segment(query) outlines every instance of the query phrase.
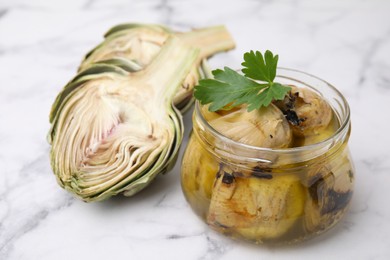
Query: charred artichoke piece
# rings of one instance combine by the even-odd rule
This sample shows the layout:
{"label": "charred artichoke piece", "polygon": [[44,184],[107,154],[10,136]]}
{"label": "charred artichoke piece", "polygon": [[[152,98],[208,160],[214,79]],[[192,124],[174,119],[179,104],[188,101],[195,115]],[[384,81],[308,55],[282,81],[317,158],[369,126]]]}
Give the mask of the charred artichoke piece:
{"label": "charred artichoke piece", "polygon": [[[305,194],[298,178],[291,176],[278,176],[271,173],[263,173],[263,169],[256,166],[252,172],[235,172],[222,165],[215,178],[211,195],[211,200],[207,217],[208,224],[217,229],[230,230],[242,237],[256,240],[277,238],[285,234],[293,225],[302,213],[305,198]],[[222,110],[215,112],[208,111],[206,106],[201,110],[209,124],[220,133],[235,141],[253,146],[273,148],[289,147],[292,137],[291,129],[282,112],[276,106],[272,105],[248,112],[246,106],[240,106],[228,111]]]}
{"label": "charred artichoke piece", "polygon": [[242,178],[242,174],[228,171],[225,167],[221,169],[215,180],[214,187],[207,220],[208,224],[218,231],[235,233],[247,239],[259,241],[278,238],[287,233],[294,224],[303,214],[305,195],[303,187],[298,179],[293,176],[280,176],[268,174],[259,175],[258,174],[251,178]]}
{"label": "charred artichoke piece", "polygon": [[131,195],[144,188],[156,175],[165,171],[175,160],[183,135],[183,125],[181,115],[172,104],[172,99],[183,80],[197,61],[199,51],[188,47],[172,35],[164,44],[161,50],[146,69],[132,74],[118,65],[96,64],[76,76],[61,92],[53,105],[50,117],[52,128],[48,136],[51,146],[51,165],[60,185],[85,201],[93,201],[102,200],[119,193]]}
{"label": "charred artichoke piece", "polygon": [[308,231],[313,232],[318,232],[327,229],[334,224],[345,214],[352,196],[353,180],[353,171],[352,166],[349,161],[348,155],[344,153],[339,158],[316,170],[309,172],[307,187],[308,193],[305,208],[305,226]]}
{"label": "charred artichoke piece", "polygon": [[280,110],[275,106],[271,104],[270,106],[248,112],[246,106],[241,106],[228,111],[221,110],[216,112],[211,112],[203,108],[203,112],[210,125],[220,133],[233,140],[242,143],[254,146],[270,148],[285,148],[289,146],[292,139],[292,134],[288,123]]}
{"label": "charred artichoke piece", "polygon": [[[79,68],[80,72],[95,63],[117,63],[118,59],[122,63],[128,63],[128,71],[136,71],[141,70],[147,66],[156,56],[159,52],[161,47],[170,35],[174,35],[180,38],[183,42],[201,50],[197,62],[193,66],[177,91],[173,101],[176,107],[184,112],[192,103],[192,94],[193,88],[197,83],[199,78],[203,78],[206,70],[205,59],[219,52],[226,51],[234,48],[234,42],[224,26],[217,26],[199,29],[185,33],[175,32],[164,26],[148,24],[122,24],[112,28],[106,33],[104,41],[94,49],[88,53]],[[203,59],[203,64],[200,63]]]}
{"label": "charred artichoke piece", "polygon": [[284,100],[275,102],[273,103],[282,110],[291,126],[295,135],[307,137],[321,134],[322,130],[328,126],[333,116],[333,112],[329,104],[318,94],[307,88],[298,88],[294,86],[291,86],[291,90]]}

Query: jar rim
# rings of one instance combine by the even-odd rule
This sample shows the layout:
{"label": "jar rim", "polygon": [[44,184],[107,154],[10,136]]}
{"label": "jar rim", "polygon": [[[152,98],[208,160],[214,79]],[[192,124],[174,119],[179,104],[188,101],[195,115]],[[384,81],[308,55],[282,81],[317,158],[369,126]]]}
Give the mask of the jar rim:
{"label": "jar rim", "polygon": [[[200,102],[196,99],[195,108],[195,118],[200,120],[201,125],[207,129],[211,134],[220,140],[231,145],[239,147],[257,152],[261,152],[283,154],[287,154],[311,150],[316,150],[328,145],[332,145],[335,139],[339,139],[345,132],[350,122],[350,109],[349,105],[347,101],[343,95],[338,89],[328,82],[318,77],[308,73],[299,70],[288,68],[278,67],[278,72],[291,72],[301,74],[305,76],[308,76],[323,83],[334,92],[340,99],[342,108],[344,109],[345,115],[341,118],[339,118],[340,124],[337,130],[331,136],[324,140],[319,142],[307,145],[297,147],[283,148],[269,148],[250,145],[233,140],[219,132],[214,128],[210,125],[203,115],[201,110],[201,106]],[[287,76],[283,76],[283,73],[277,75],[277,77],[294,80],[310,87],[308,84],[295,78]]]}

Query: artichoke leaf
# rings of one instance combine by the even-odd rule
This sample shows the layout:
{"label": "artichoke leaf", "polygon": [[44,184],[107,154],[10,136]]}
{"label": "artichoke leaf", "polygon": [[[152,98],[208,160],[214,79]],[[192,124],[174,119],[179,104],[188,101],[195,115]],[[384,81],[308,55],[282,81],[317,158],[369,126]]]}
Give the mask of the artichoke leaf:
{"label": "artichoke leaf", "polygon": [[157,24],[151,24],[133,23],[127,23],[123,24],[120,24],[113,27],[106,32],[104,36],[106,38],[118,32],[131,29],[138,28],[143,28],[146,26],[155,30],[158,31],[170,33],[172,33],[172,31],[167,27]]}
{"label": "artichoke leaf", "polygon": [[113,65],[121,68],[127,71],[128,72],[136,72],[142,69],[142,68],[139,64],[132,60],[130,60],[121,57],[115,58],[102,61],[99,61],[93,64],[104,64]]}

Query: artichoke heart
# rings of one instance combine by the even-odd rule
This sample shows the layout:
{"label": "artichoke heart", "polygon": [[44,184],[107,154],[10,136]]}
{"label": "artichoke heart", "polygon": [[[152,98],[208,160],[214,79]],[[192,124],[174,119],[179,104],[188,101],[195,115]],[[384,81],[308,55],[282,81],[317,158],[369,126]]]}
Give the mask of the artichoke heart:
{"label": "artichoke heart", "polygon": [[227,111],[221,110],[214,113],[206,110],[204,106],[203,113],[211,126],[220,133],[235,141],[254,146],[272,148],[285,148],[290,145],[292,138],[291,130],[287,121],[281,111],[275,106],[271,104],[270,106],[248,112],[247,107],[243,105],[232,110]]}
{"label": "artichoke heart", "polygon": [[297,178],[292,176],[263,175],[263,177],[242,178],[238,173],[226,171],[226,169],[221,169],[215,180],[213,194],[211,200],[207,221],[214,229],[223,231],[229,230],[247,239],[275,239],[285,234],[303,214],[305,195],[303,187]]}
{"label": "artichoke heart", "polygon": [[161,47],[170,35],[174,35],[180,38],[183,42],[201,50],[197,62],[191,69],[177,91],[173,101],[176,107],[183,112],[187,110],[192,103],[193,98],[192,95],[193,87],[198,83],[198,79],[206,77],[208,68],[204,60],[216,53],[234,48],[234,42],[224,26],[217,26],[199,29],[185,33],[175,32],[166,27],[160,25],[142,24],[122,24],[114,27],[107,32],[103,42],[87,54],[79,69],[81,71],[86,69],[95,63],[118,64],[129,72],[139,71],[146,67],[156,56],[159,52]]}
{"label": "artichoke heart", "polygon": [[305,219],[305,228],[311,232],[320,232],[332,226],[345,214],[352,196],[352,192],[354,177],[354,170],[350,162],[347,148],[343,153],[337,155],[338,159],[332,161],[325,165],[320,166],[320,167],[309,172],[307,179],[308,192],[307,201],[305,207],[306,216]]}
{"label": "artichoke heart", "polygon": [[[182,174],[183,178],[181,178],[183,191],[187,199],[193,207],[196,207],[196,212],[204,219],[207,215],[207,211],[211,196],[214,180],[219,168],[219,163],[211,153],[193,137],[190,138],[190,139],[183,157],[183,161],[190,161],[195,163],[182,163]],[[192,132],[193,136],[196,133]]]}
{"label": "artichoke heart", "polygon": [[[274,102],[284,113],[292,128],[295,135],[299,136],[303,136],[306,138],[317,135],[323,135],[320,137],[325,139],[330,136],[331,136],[332,132],[328,131],[326,137],[322,130],[327,128],[333,117],[333,112],[330,106],[326,100],[314,91],[307,88],[299,88],[291,85],[291,90],[284,100]],[[313,141],[319,139],[313,137]],[[305,142],[306,145],[311,143]]]}
{"label": "artichoke heart", "polygon": [[110,64],[95,64],[78,74],[61,92],[53,105],[50,117],[52,127],[48,137],[51,146],[51,165],[60,185],[85,201],[93,201],[102,200],[119,193],[130,196],[145,187],[156,175],[165,171],[174,162],[183,136],[183,124],[181,115],[172,104],[172,99],[180,85],[198,59],[199,50],[189,47],[175,36],[170,36],[152,62],[143,70],[131,73],[123,68]]}

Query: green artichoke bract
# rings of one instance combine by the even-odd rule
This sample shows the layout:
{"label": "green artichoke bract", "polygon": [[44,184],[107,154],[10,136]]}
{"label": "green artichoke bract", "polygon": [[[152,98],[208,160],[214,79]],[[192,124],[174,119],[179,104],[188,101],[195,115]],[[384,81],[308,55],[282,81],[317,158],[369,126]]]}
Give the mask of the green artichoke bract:
{"label": "green artichoke bract", "polygon": [[[162,45],[170,35],[174,35],[180,38],[183,42],[200,49],[200,54],[197,62],[192,68],[181,85],[178,89],[173,101],[176,107],[183,112],[187,110],[192,103],[193,98],[192,94],[194,86],[198,83],[198,78],[204,78],[206,73],[204,68],[207,67],[204,60],[216,53],[232,49],[235,45],[230,35],[224,26],[216,26],[193,30],[185,33],[175,32],[166,27],[160,25],[140,24],[121,24],[110,29],[106,34],[103,42],[87,54],[79,69],[81,72],[95,63],[116,64],[125,64],[134,71],[141,70],[149,64],[159,52]],[[199,66],[202,60],[203,64]]]}
{"label": "green artichoke bract", "polygon": [[51,128],[48,138],[52,146],[51,153],[51,165],[60,185],[85,201],[98,201],[120,193],[131,195],[142,189],[158,174],[167,170],[175,160],[183,135],[183,126],[181,114],[173,105],[172,100],[177,90],[198,59],[199,50],[188,46],[175,36],[169,36],[156,56],[145,69],[133,73],[127,62],[117,60],[117,64],[95,64],[80,73],[66,85],[55,101],[50,116]]}

